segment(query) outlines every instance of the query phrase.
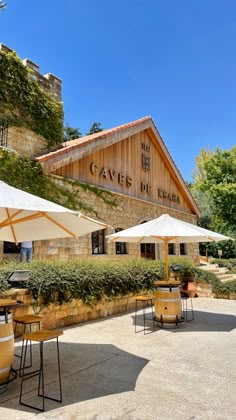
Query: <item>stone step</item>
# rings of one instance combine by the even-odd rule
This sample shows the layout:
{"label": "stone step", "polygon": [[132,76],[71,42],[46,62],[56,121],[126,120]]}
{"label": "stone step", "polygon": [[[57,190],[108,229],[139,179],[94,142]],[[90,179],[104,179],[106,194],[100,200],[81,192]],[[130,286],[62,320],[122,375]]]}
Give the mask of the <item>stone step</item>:
{"label": "stone step", "polygon": [[229,270],[225,267],[218,267],[218,265],[216,264],[205,264],[200,267],[200,268],[211,273],[213,273],[219,278],[221,282],[225,282],[236,279],[236,275],[235,274],[231,274]]}
{"label": "stone step", "polygon": [[236,280],[236,276],[235,275],[231,275],[233,276],[230,276],[230,278],[226,278],[220,279],[222,283],[234,280]]}
{"label": "stone step", "polygon": [[217,274],[219,275],[216,274],[219,279],[222,280],[232,279],[232,275],[230,274]]}

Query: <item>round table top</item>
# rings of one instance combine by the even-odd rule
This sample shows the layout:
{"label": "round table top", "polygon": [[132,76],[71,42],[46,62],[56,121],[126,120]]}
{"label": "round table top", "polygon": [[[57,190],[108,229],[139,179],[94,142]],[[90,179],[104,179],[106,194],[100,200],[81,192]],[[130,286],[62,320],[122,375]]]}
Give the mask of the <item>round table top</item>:
{"label": "round table top", "polygon": [[159,281],[155,281],[154,284],[156,286],[178,286],[182,283],[177,281],[173,281],[157,280]]}

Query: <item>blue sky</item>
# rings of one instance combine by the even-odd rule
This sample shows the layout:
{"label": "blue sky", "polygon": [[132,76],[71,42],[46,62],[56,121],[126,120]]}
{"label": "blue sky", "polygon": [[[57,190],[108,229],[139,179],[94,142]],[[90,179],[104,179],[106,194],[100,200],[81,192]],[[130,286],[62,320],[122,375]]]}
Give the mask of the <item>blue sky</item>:
{"label": "blue sky", "polygon": [[63,98],[66,124],[79,128],[84,135],[94,121],[100,121],[103,128],[111,128],[150,115],[153,119],[177,166],[186,181],[190,181],[192,172],[195,167],[195,158],[202,148],[214,149],[218,146],[222,149],[229,149],[235,145],[236,119],[236,0],[64,0],[49,0],[44,2],[32,0],[8,0],[7,10],[0,12],[0,41],[15,50],[21,58],[28,58],[39,65],[41,74],[52,73],[63,80]]}

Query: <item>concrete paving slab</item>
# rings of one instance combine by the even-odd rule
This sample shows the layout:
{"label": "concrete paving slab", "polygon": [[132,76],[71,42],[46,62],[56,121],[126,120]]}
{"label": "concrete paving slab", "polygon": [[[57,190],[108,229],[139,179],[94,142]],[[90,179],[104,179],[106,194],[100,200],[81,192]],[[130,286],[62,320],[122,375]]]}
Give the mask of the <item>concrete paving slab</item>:
{"label": "concrete paving slab", "polygon": [[[46,400],[46,413],[40,413],[19,405],[20,378],[9,384],[8,391],[0,396],[0,419],[28,420],[37,417],[41,419],[102,420],[222,420],[236,420],[236,301],[205,298],[194,298],[195,320],[170,329],[161,329],[156,325],[155,332],[149,315],[147,334],[134,332],[134,312],[128,313],[117,316],[64,328],[64,335],[59,339],[60,343],[63,397],[62,404]],[[48,342],[45,347],[45,358],[47,393],[56,397],[58,394],[57,371],[54,342]],[[26,402],[39,404],[37,393],[37,378],[28,381],[24,387],[24,398]],[[37,346],[33,345],[35,367],[38,355]],[[142,328],[142,311],[138,317],[138,327]],[[20,350],[20,342],[16,343]]]}

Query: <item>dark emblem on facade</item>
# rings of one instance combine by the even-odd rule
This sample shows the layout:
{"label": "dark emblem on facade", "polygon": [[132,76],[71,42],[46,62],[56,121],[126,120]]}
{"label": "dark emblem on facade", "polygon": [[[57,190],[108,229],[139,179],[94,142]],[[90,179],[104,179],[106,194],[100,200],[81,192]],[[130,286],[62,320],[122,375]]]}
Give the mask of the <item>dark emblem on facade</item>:
{"label": "dark emblem on facade", "polygon": [[143,152],[142,154],[142,167],[145,172],[146,172],[150,171],[150,157],[146,155]]}

